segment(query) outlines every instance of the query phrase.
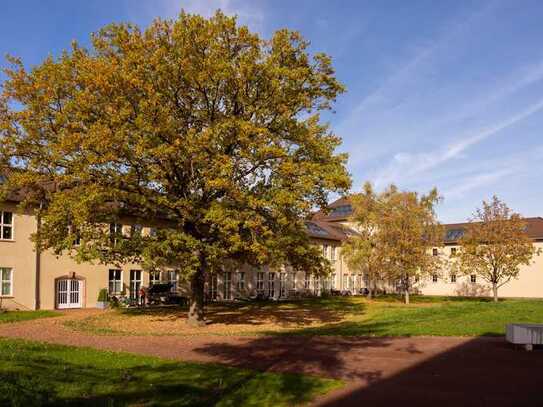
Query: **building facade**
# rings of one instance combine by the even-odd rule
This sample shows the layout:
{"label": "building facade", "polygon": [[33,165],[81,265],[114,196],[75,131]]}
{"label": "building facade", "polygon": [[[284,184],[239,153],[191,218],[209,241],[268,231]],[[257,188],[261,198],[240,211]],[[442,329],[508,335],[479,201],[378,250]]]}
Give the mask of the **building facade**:
{"label": "building facade", "polygon": [[[185,296],[188,285],[183,279],[183,273],[173,269],[147,271],[137,264],[128,264],[119,267],[87,263],[78,263],[68,255],[56,256],[49,251],[37,253],[30,236],[37,231],[38,221],[32,214],[19,211],[16,201],[3,203],[0,208],[0,307],[20,310],[78,308],[95,307],[100,289],[106,288],[111,295],[125,295],[130,298],[137,299],[141,287],[146,288],[158,283],[170,283],[174,292]],[[246,265],[234,270],[210,276],[206,282],[206,296],[208,300],[233,300],[237,298],[259,296],[272,299],[292,298],[302,295],[319,295],[326,291],[335,290],[353,294],[359,293],[366,285],[363,273],[349,270],[341,254],[341,244],[356,232],[348,220],[352,210],[348,199],[342,198],[330,205],[330,212],[317,212],[307,224],[307,231],[313,242],[321,248],[323,255],[332,263],[332,273],[327,277],[316,277],[303,271],[295,272],[288,267],[274,269],[265,266],[258,268]],[[426,280],[417,282],[415,288],[420,293],[430,295],[490,295],[490,287],[476,275],[456,276],[446,269]],[[535,257],[531,266],[523,266],[518,279],[512,281],[500,289],[500,296],[543,298],[543,256]],[[447,231],[443,247],[433,249],[434,255],[451,256],[458,248],[458,240],[463,232],[465,224],[446,225]],[[536,246],[543,248],[543,218],[527,218],[527,232]],[[130,227],[128,218],[125,225],[112,225],[117,231],[129,233]],[[145,227],[142,233],[150,233]]]}

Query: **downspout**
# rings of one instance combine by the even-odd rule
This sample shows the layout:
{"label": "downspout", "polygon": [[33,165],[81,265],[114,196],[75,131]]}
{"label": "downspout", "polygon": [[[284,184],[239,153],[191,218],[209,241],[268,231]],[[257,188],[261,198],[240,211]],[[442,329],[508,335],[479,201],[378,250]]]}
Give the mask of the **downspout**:
{"label": "downspout", "polygon": [[40,298],[41,294],[40,291],[41,269],[41,244],[40,240],[41,224],[41,213],[43,206],[43,200],[40,201],[39,209],[37,215],[37,225],[36,234],[37,238],[35,246],[36,255],[35,256],[35,309],[39,310],[41,306],[40,302]]}

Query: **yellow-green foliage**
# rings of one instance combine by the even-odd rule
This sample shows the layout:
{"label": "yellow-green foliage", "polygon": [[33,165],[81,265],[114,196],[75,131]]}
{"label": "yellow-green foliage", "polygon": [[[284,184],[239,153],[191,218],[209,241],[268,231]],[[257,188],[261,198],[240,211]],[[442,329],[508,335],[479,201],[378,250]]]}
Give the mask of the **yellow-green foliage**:
{"label": "yellow-green foliage", "polygon": [[[58,58],[51,57],[29,70],[16,58],[12,58],[0,99],[0,159],[3,165],[26,170],[9,174],[5,189],[32,187],[27,204],[42,202],[42,227],[38,243],[59,253],[69,251],[76,259],[112,262],[144,261],[148,266],[174,265],[189,275],[197,270],[217,268],[227,258],[259,264],[289,262],[296,267],[322,273],[324,265],[304,232],[304,220],[316,206],[325,206],[329,192],[343,193],[351,184],[345,166],[347,155],[334,153],[341,140],[319,121],[319,110],[328,109],[344,88],[336,79],[330,58],[323,54],[308,55],[308,43],[299,33],[280,29],[267,41],[237,23],[235,19],[218,12],[210,19],[184,13],[174,20],[156,20],[144,31],[133,25],[111,24],[92,36],[92,48],[86,49],[75,43]],[[138,222],[159,227],[157,235],[121,237],[112,246],[107,223],[122,222],[126,214]],[[73,247],[74,238],[81,237],[81,245]]]}

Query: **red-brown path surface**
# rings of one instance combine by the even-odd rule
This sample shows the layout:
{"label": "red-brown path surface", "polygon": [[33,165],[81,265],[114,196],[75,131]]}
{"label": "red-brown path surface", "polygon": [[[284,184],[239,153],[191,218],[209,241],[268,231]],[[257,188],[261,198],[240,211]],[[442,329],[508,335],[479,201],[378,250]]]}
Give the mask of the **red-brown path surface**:
{"label": "red-brown path surface", "polygon": [[61,344],[130,352],[188,361],[213,362],[255,369],[282,372],[297,372],[343,379],[347,384],[344,388],[319,400],[315,404],[324,406],[351,405],[386,406],[399,403],[403,406],[430,405],[434,407],[449,406],[543,406],[543,351],[526,352],[508,347],[503,338],[415,337],[403,338],[320,337],[286,336],[277,337],[195,336],[191,337],[173,336],[99,336],[76,332],[64,328],[60,322],[74,314],[63,317],[0,325],[0,336],[22,338]]}

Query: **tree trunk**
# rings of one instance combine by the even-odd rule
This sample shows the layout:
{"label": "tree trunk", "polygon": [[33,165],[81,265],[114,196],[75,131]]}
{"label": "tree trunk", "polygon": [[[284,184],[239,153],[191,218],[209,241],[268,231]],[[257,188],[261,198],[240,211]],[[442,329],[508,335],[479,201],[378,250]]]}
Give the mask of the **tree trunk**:
{"label": "tree trunk", "polygon": [[405,277],[404,288],[404,302],[407,306],[410,302],[410,290],[409,277],[407,276]]}
{"label": "tree trunk", "polygon": [[493,294],[493,298],[494,302],[498,302],[498,288],[496,283],[494,283],[492,284]]}
{"label": "tree trunk", "polygon": [[205,280],[204,265],[202,264],[197,272],[195,272],[191,278],[191,293],[189,310],[187,323],[192,326],[205,326],[204,311],[204,290]]}

